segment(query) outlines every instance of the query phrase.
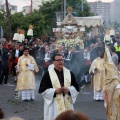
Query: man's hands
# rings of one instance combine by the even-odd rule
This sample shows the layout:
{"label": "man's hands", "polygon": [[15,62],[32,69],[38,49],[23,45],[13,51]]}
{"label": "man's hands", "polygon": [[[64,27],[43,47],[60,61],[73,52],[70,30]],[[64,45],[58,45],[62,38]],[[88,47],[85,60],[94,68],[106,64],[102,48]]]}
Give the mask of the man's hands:
{"label": "man's hands", "polygon": [[69,89],[65,87],[63,88],[63,92],[61,93],[66,94],[69,92]]}
{"label": "man's hands", "polygon": [[95,68],[94,73],[97,73],[98,72],[98,68]]}
{"label": "man's hands", "polygon": [[69,89],[65,87],[61,87],[63,88],[59,88],[55,90],[56,95],[57,94],[62,94],[60,93],[67,94],[69,91]]}
{"label": "man's hands", "polygon": [[57,88],[55,91],[56,94],[61,94],[63,90],[61,89],[63,88]]}

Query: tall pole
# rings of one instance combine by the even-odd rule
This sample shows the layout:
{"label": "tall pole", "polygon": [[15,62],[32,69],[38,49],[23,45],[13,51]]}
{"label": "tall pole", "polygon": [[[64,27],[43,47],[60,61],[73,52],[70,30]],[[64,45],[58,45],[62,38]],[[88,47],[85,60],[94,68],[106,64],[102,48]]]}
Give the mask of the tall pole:
{"label": "tall pole", "polygon": [[61,22],[63,19],[63,0],[61,0]]}
{"label": "tall pole", "polygon": [[64,19],[66,16],[66,0],[64,0]]}
{"label": "tall pole", "polygon": [[12,40],[11,30],[11,26],[10,13],[8,4],[8,0],[5,0],[6,4],[6,8],[7,16],[8,28],[8,40]]}
{"label": "tall pole", "polygon": [[33,5],[33,1],[31,0],[30,11],[30,13],[32,13]]}
{"label": "tall pole", "polygon": [[83,7],[84,7],[83,4],[83,0],[82,0],[82,13],[84,8]]}

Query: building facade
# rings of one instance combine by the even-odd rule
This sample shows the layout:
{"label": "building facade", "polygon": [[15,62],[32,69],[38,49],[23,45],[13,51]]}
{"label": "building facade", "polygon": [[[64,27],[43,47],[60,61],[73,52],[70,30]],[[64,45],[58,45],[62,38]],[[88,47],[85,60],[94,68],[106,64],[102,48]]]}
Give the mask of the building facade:
{"label": "building facade", "polygon": [[29,6],[24,6],[22,9],[23,14],[29,14],[31,11],[31,7]]}
{"label": "building facade", "polygon": [[[11,14],[13,14],[17,12],[17,6],[13,5],[11,5],[10,3],[8,4]],[[6,11],[6,4],[5,3],[3,4],[0,5],[0,10]]]}
{"label": "building facade", "polygon": [[91,13],[92,12],[96,15],[102,16],[105,23],[105,25],[109,26],[108,25],[110,24],[111,18],[111,2],[103,2],[99,0],[98,2],[98,0],[94,2],[88,2],[89,5],[91,9]]}
{"label": "building facade", "polygon": [[114,0],[111,4],[111,22],[115,22],[120,23],[120,0]]}

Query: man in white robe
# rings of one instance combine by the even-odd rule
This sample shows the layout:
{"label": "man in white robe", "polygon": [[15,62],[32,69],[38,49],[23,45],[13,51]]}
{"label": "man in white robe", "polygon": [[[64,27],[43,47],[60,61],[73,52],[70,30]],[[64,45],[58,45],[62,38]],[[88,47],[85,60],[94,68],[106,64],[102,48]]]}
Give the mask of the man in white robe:
{"label": "man in white robe", "polygon": [[103,56],[104,58],[104,51],[105,53],[104,48],[101,48],[99,51],[99,57],[95,59],[92,63],[90,68],[89,73],[92,74],[91,87],[92,85],[91,89],[92,88],[94,92],[94,98],[92,99],[97,100],[104,100],[103,87],[104,89],[105,83],[105,74],[104,61]]}
{"label": "man in white robe", "polygon": [[35,84],[35,77],[34,73],[39,71],[38,67],[33,57],[29,55],[29,50],[30,49],[26,48],[24,49],[24,53],[18,60],[17,68],[18,72],[18,79],[16,89],[16,91],[18,91],[17,97],[21,96],[22,100],[34,100],[35,96],[34,94]]}
{"label": "man in white robe", "polygon": [[79,92],[79,87],[76,81],[74,74],[70,71],[64,67],[63,68],[64,62],[64,60],[62,55],[60,54],[55,54],[52,59],[55,67],[49,70],[44,75],[41,82],[39,90],[39,93],[42,93],[44,100],[44,120],[54,120],[58,114],[59,115],[62,112],[66,110],[73,109],[73,104],[75,103],[77,96]]}

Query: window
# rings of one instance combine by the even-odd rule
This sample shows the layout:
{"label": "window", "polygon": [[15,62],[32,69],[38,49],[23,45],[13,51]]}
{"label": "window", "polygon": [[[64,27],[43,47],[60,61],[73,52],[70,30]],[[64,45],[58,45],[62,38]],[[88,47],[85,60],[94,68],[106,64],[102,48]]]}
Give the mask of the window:
{"label": "window", "polygon": [[4,10],[4,6],[2,4],[1,6],[1,10]]}
{"label": "window", "polygon": [[12,11],[13,10],[16,10],[16,6],[11,6]]}

